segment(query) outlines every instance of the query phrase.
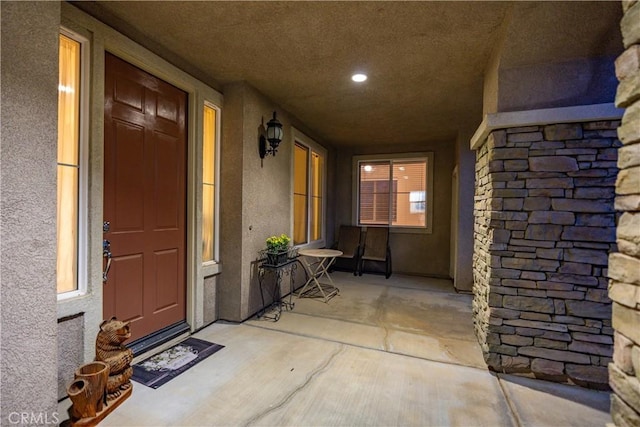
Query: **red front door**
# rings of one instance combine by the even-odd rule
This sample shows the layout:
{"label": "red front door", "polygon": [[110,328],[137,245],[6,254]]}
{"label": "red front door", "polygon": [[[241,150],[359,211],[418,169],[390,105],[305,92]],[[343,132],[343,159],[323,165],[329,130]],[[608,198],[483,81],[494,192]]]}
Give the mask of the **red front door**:
{"label": "red front door", "polygon": [[185,249],[186,173],[186,93],[124,61],[108,53],[105,58],[104,176],[104,220],[109,222],[109,231],[103,235],[110,243],[113,260],[104,289],[104,319],[115,316],[120,320],[131,320],[132,341],[185,319],[186,309]]}

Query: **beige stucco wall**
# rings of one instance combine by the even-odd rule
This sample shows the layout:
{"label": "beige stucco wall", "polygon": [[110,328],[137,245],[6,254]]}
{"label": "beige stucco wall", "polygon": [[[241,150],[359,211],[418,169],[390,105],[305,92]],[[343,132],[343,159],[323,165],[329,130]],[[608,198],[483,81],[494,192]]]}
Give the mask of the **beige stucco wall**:
{"label": "beige stucco wall", "polygon": [[[243,160],[242,213],[243,226],[241,233],[243,243],[242,250],[242,263],[243,293],[241,314],[243,319],[250,316],[260,308],[261,302],[260,290],[257,278],[257,266],[258,252],[265,247],[265,239],[270,236],[285,233],[292,236],[291,208],[292,204],[292,134],[290,117],[265,97],[250,86],[246,86],[243,116],[244,139],[243,150]],[[280,113],[277,118],[283,125],[284,137],[275,156],[267,156],[262,162],[258,154],[259,127],[264,117],[264,124],[271,118],[274,110]]]}
{"label": "beige stucco wall", "polygon": [[504,18],[502,22],[498,36],[490,57],[487,63],[484,71],[483,90],[483,110],[484,114],[494,113],[498,111],[498,90],[499,78],[500,62],[506,41],[507,36],[513,20],[513,5],[507,10]]}
{"label": "beige stucco wall", "polygon": [[454,287],[459,291],[471,292],[473,284],[472,256],[473,252],[473,229],[474,219],[473,215],[475,183],[475,152],[469,149],[470,134],[461,132],[458,137],[456,148],[456,161],[458,177],[457,188],[453,193],[457,193],[458,200],[451,205],[457,206],[457,210],[452,216],[457,223],[451,225],[452,233],[456,240],[453,250],[453,273]]}
{"label": "beige stucco wall", "polygon": [[224,91],[226,98],[224,117],[222,128],[220,179],[220,231],[222,238],[220,242],[220,258],[224,271],[220,278],[218,289],[219,313],[220,318],[230,320],[239,320],[241,308],[241,285],[244,281],[241,275],[242,255],[242,239],[241,234],[243,227],[242,217],[237,213],[242,211],[242,181],[244,130],[242,124],[243,117],[244,89],[243,84],[236,84],[225,87]]}
{"label": "beige stucco wall", "polygon": [[455,141],[450,142],[427,142],[423,144],[346,148],[338,150],[336,169],[336,186],[334,192],[336,196],[336,227],[342,224],[353,224],[352,189],[354,180],[352,161],[353,156],[379,154],[389,154],[419,152],[434,152],[434,175],[433,196],[434,204],[432,233],[404,233],[400,230],[391,232],[390,241],[394,273],[401,273],[440,277],[449,277],[449,260],[451,209],[451,177],[455,161]]}
{"label": "beige stucco wall", "polygon": [[[584,9],[598,9],[604,19],[585,26],[580,14],[567,12],[573,6],[565,2],[514,2],[507,10],[491,55],[484,70],[483,114],[510,111],[515,111],[608,103],[613,99],[617,82],[614,73],[614,59],[622,49],[619,32],[610,17],[619,17],[622,9],[610,3],[584,3]],[[574,42],[584,30],[597,34],[597,46],[589,46],[587,41],[578,47]],[[556,22],[557,32],[548,32],[545,27],[534,24],[543,20],[549,23]],[[552,51],[560,59],[552,62],[546,59]],[[538,40],[534,45],[530,40]],[[597,56],[594,52],[603,52]]]}
{"label": "beige stucco wall", "polygon": [[1,418],[0,425],[10,425],[20,421],[16,413],[26,413],[30,424],[55,423],[57,394],[57,342],[55,274],[56,264],[56,199],[58,40],[60,17],[60,4],[56,2],[0,2],[2,51],[1,70],[2,89],[1,106],[1,178],[0,238],[2,249],[0,256],[2,283],[0,296],[1,312]]}
{"label": "beige stucco wall", "polygon": [[[300,122],[247,83],[241,82],[224,86],[225,103],[221,157],[221,259],[223,266],[218,293],[218,303],[219,317],[226,320],[241,321],[251,316],[261,308],[261,298],[257,274],[258,251],[265,248],[265,241],[269,236],[283,234],[292,235],[292,185],[293,127],[300,130],[326,148],[331,148],[306,131]],[[283,125],[284,136],[275,156],[268,155],[262,162],[258,152],[259,128],[271,118],[273,111],[277,111],[277,118]],[[327,216],[327,230],[332,230],[333,219]]]}
{"label": "beige stucco wall", "polygon": [[509,68],[500,68],[499,73],[497,111],[520,111],[524,110],[595,104],[611,102],[615,95],[616,82],[614,70],[614,57],[600,57],[596,58],[580,58],[552,63],[538,64]]}
{"label": "beige stucco wall", "polygon": [[80,313],[74,316],[58,319],[57,338],[58,344],[57,348],[59,357],[57,361],[58,385],[58,400],[67,396],[67,387],[73,378],[77,368],[84,363],[84,315]]}

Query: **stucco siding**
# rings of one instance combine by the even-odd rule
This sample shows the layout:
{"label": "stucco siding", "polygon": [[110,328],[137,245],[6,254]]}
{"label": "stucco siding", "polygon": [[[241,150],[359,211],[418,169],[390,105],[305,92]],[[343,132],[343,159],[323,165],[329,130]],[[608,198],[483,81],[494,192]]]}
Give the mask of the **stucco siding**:
{"label": "stucco siding", "polygon": [[83,313],[79,315],[58,319],[58,327],[57,331],[58,335],[58,399],[62,399],[67,397],[67,386],[71,383],[74,378],[74,374],[77,368],[84,363],[83,351],[84,347],[84,318]]}
{"label": "stucco siding", "polygon": [[42,424],[54,422],[57,398],[57,368],[56,275],[56,184],[57,132],[58,36],[60,20],[60,4],[56,2],[0,2],[2,51],[1,70],[2,89],[1,110],[2,135],[0,176],[1,180],[0,239],[2,243],[0,262],[2,266],[1,311],[1,380],[2,396],[0,425],[16,424],[16,414],[27,414],[29,424]]}
{"label": "stucco siding", "polygon": [[221,161],[220,172],[221,181],[220,214],[221,227],[220,256],[224,271],[220,277],[220,283],[218,288],[219,306],[219,317],[228,320],[240,320],[241,290],[242,277],[240,273],[242,244],[241,236],[243,225],[241,211],[242,213],[242,174],[243,116],[244,88],[242,84],[234,84],[224,87],[225,101],[224,119],[222,123]]}
{"label": "stucco siding", "polygon": [[577,105],[587,105],[611,102],[615,95],[616,82],[614,70],[614,57],[601,57],[599,58],[583,58],[564,61],[503,69],[499,71],[500,77],[498,107],[498,111],[518,111],[535,109],[563,107]]}

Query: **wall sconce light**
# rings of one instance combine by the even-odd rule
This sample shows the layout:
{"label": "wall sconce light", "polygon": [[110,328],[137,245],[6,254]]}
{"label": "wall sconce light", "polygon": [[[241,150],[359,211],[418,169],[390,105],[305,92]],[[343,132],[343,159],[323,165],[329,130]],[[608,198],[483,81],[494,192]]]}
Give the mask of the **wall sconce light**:
{"label": "wall sconce light", "polygon": [[[278,146],[282,139],[283,132],[281,123],[276,118],[276,113],[274,110],[273,114],[273,118],[267,122],[266,135],[262,132],[259,138],[259,148],[260,158],[263,159],[270,154],[275,156]],[[269,144],[267,148],[267,140]]]}

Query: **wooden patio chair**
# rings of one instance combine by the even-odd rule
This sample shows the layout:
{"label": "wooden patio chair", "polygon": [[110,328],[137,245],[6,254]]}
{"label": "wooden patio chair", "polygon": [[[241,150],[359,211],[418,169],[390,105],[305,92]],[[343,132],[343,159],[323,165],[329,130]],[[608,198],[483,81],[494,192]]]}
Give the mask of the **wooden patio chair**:
{"label": "wooden patio chair", "polygon": [[341,225],[339,231],[337,243],[334,246],[334,248],[343,252],[342,256],[336,258],[334,263],[331,267],[331,270],[350,271],[355,275],[357,275],[361,252],[361,227],[355,226]]}
{"label": "wooden patio chair", "polygon": [[364,272],[371,273],[384,274],[387,279],[391,276],[392,270],[392,263],[391,252],[389,242],[389,227],[368,227],[365,238],[362,256],[360,258],[360,265],[358,269],[360,277]]}

